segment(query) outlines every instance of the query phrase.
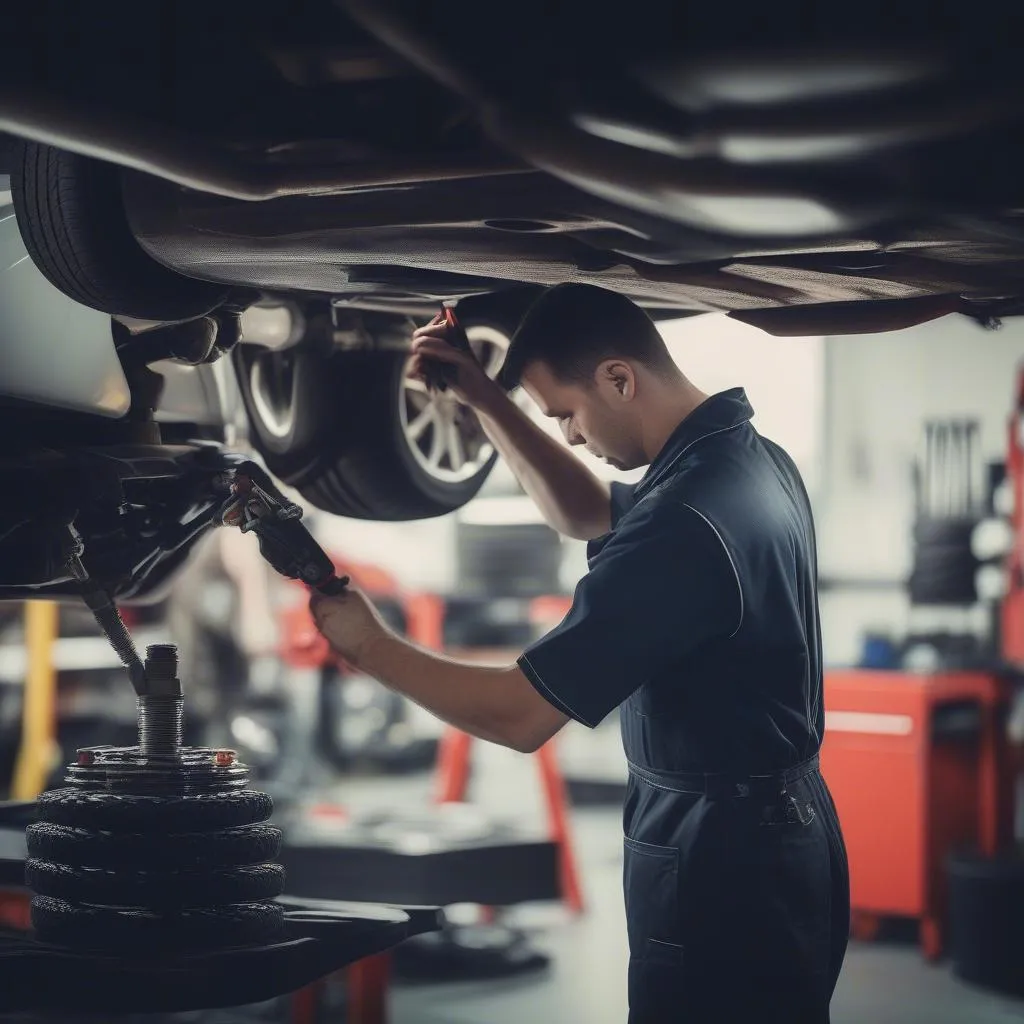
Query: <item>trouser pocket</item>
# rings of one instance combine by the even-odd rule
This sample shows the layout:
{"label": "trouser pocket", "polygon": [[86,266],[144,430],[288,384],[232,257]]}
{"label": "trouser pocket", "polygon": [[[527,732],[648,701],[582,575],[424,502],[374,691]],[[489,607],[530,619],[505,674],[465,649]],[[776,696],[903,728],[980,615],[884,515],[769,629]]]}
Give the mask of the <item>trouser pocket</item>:
{"label": "trouser pocket", "polygon": [[624,841],[624,888],[628,934],[631,956],[639,959],[646,955],[649,939],[673,948],[680,946],[679,901],[679,852],[676,848],[645,843],[626,837]]}
{"label": "trouser pocket", "polygon": [[624,841],[624,885],[630,956],[628,987],[631,1024],[668,1024],[679,1019],[680,1000],[684,997],[683,968],[679,906],[679,852],[677,848],[646,843],[626,837]]}

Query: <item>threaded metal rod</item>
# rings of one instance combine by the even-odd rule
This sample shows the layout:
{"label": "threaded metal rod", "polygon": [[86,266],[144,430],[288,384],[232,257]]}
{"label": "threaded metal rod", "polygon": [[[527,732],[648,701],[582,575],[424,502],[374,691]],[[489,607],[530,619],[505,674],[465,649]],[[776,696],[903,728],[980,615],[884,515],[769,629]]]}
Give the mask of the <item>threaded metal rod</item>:
{"label": "threaded metal rod", "polygon": [[[129,633],[109,594],[93,584],[79,554],[70,555],[68,566],[72,574],[83,586],[81,596],[91,611],[97,623],[128,672],[130,681],[137,694],[142,692],[145,676],[144,667]],[[72,535],[77,538],[77,532]]]}
{"label": "threaded metal rod", "polygon": [[145,695],[139,698],[137,703],[138,711],[139,747],[144,755],[154,757],[179,757],[183,733],[183,708],[184,702],[182,697]]}
{"label": "threaded metal rod", "polygon": [[108,604],[105,605],[90,606],[95,619],[107,638],[111,646],[129,673],[129,678],[136,691],[141,688],[145,676],[144,667],[129,633],[115,606]]}

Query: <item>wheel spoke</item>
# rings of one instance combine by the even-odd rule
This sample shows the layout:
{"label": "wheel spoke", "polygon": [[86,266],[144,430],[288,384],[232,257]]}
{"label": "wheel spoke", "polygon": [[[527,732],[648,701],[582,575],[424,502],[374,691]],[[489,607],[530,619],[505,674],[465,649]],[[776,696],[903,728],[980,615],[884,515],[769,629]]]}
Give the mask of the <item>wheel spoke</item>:
{"label": "wheel spoke", "polygon": [[412,441],[419,441],[429,426],[438,424],[437,408],[433,403],[429,403],[408,423],[407,434]]}
{"label": "wheel spoke", "polygon": [[455,472],[461,471],[466,461],[465,451],[461,434],[453,418],[448,424],[448,437],[447,450],[451,469]]}
{"label": "wheel spoke", "polygon": [[435,469],[439,468],[446,449],[446,441],[448,429],[447,424],[442,416],[436,416],[435,428],[432,433],[429,451],[427,455],[427,460],[430,466]]}
{"label": "wheel spoke", "polygon": [[[430,477],[446,483],[454,483],[469,480],[482,471],[494,452],[479,420],[468,406],[453,396],[435,393],[422,381],[407,377],[402,380],[404,406],[401,413],[404,433],[416,461]],[[505,359],[508,343],[504,332],[486,325],[471,325],[467,330],[470,345],[484,372],[493,379],[497,376]]]}
{"label": "wheel spoke", "polygon": [[487,358],[484,362],[485,371],[489,377],[495,377],[504,359],[505,351],[495,345],[491,345],[487,354]]}

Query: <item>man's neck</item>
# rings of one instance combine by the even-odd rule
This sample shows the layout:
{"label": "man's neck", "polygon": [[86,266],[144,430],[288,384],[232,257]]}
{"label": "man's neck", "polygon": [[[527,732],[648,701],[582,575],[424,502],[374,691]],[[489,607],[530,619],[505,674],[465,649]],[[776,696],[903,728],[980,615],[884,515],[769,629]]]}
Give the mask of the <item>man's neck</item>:
{"label": "man's neck", "polygon": [[643,444],[648,463],[653,462],[683,421],[709,397],[684,378],[681,382],[674,381],[663,386],[652,405],[651,413],[645,417]]}

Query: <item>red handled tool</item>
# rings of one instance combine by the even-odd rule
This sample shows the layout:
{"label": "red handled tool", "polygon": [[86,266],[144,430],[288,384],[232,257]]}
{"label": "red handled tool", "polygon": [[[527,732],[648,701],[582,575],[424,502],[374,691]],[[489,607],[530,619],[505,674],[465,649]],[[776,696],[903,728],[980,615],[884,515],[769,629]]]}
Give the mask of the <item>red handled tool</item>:
{"label": "red handled tool", "polygon": [[[441,311],[429,322],[428,327],[443,326],[447,328],[445,341],[453,347],[470,355],[474,355],[467,336],[451,307],[442,306]],[[428,387],[444,392],[455,381],[456,373],[455,367],[436,360],[426,359],[424,369],[427,380]]]}
{"label": "red handled tool", "polygon": [[221,522],[256,534],[262,556],[278,572],[285,577],[299,580],[321,593],[328,595],[340,594],[349,583],[349,577],[338,577],[332,562],[301,521],[303,511],[299,506],[287,500],[274,486],[269,476],[253,462],[244,462],[236,468],[232,485],[232,496],[221,509]]}

